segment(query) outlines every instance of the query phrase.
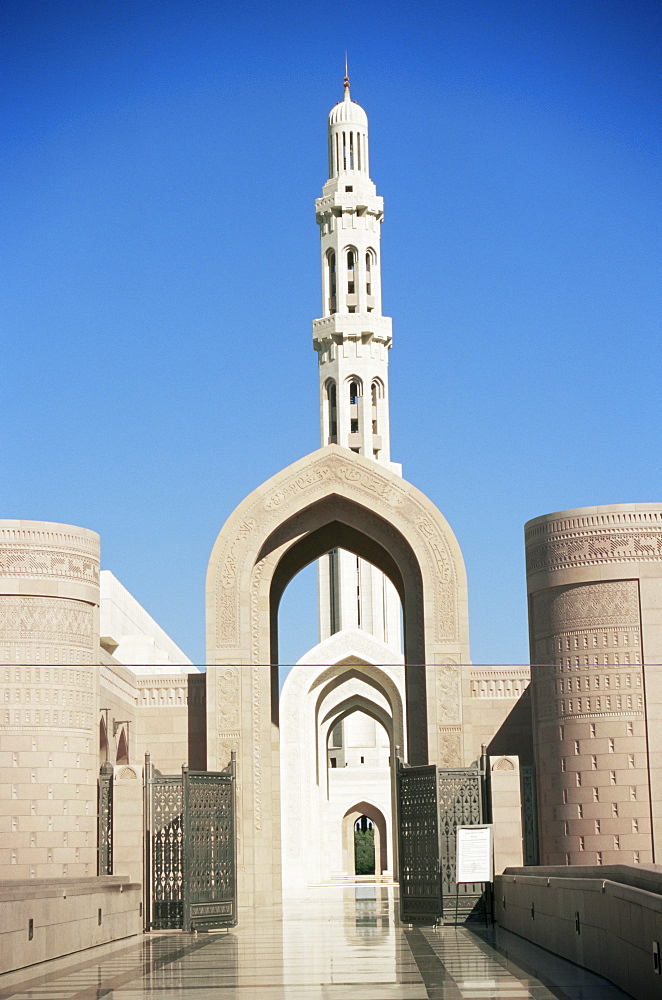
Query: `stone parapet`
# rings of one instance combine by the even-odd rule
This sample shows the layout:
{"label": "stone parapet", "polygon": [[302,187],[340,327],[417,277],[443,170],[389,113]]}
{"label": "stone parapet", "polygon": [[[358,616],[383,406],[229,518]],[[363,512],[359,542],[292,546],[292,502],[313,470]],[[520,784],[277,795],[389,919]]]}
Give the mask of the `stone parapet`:
{"label": "stone parapet", "polygon": [[0,974],[5,973],[140,933],[142,929],[140,910],[142,894],[141,885],[122,875],[88,878],[0,880]]}
{"label": "stone parapet", "polygon": [[662,980],[660,949],[662,942],[662,865],[643,865],[632,868],[626,865],[600,866],[507,868],[503,874],[495,878],[496,920],[500,926],[610,980],[638,1000],[649,1000],[660,995]]}

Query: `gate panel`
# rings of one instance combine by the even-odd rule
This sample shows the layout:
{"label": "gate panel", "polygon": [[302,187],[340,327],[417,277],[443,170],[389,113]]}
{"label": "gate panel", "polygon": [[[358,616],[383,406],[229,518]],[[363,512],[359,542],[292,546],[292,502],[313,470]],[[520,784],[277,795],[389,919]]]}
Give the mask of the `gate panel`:
{"label": "gate panel", "polygon": [[150,776],[151,850],[151,918],[149,923],[150,929],[181,929],[183,920],[183,797],[182,778],[178,776],[164,776],[157,773]]}
{"label": "gate panel", "polygon": [[184,769],[184,828],[185,862],[183,926],[188,931],[234,926],[236,922],[235,778],[234,754],[231,763],[223,772],[191,772]]}
{"label": "gate panel", "polygon": [[397,777],[399,832],[399,870],[401,919],[406,922],[421,920],[434,923],[440,917],[442,910],[440,879],[440,857],[437,776],[437,766],[404,767],[399,761]]}
{"label": "gate panel", "polygon": [[98,783],[98,800],[97,875],[111,875],[113,871],[113,765],[106,762],[101,766]]}
{"label": "gate panel", "polygon": [[[479,769],[438,769],[438,787],[441,863],[442,916],[454,920],[456,889],[456,826],[480,825],[483,821],[482,798],[482,775]],[[461,883],[459,887],[458,914],[466,918],[481,898],[483,888],[481,884]]]}

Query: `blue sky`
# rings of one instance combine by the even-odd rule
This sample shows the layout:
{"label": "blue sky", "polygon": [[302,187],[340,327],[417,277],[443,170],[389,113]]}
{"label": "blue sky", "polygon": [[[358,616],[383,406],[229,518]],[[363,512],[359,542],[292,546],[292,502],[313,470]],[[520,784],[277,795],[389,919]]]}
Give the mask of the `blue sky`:
{"label": "blue sky", "polygon": [[[387,204],[382,235],[384,308],[395,324],[390,366],[392,456],[443,511],[458,537],[467,565],[473,662],[524,662],[527,658],[523,522],[549,511],[593,504],[661,500],[660,441],[659,141],[661,6],[636,0],[553,2],[258,2],[6,0],[0,5],[0,91],[3,110],[0,328],[2,336],[0,516],[82,524],[101,533],[103,566],[111,570],[195,661],[204,662],[204,579],[212,544],[226,517],[251,489],[319,444],[316,363],[310,321],[320,314],[318,239],[312,204],[326,178],[326,116],[342,95],[343,53],[348,49],[353,96],[370,115],[371,174]],[[283,604],[281,662],[292,662],[316,641],[314,575],[306,570],[288,589]]]}

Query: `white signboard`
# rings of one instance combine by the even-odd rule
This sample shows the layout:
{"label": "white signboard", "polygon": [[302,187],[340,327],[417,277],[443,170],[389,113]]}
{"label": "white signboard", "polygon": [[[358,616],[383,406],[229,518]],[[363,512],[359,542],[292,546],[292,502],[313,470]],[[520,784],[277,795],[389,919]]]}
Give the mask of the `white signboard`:
{"label": "white signboard", "polygon": [[480,825],[478,826],[458,826],[456,830],[456,883],[487,883],[493,881],[493,833],[491,825]]}

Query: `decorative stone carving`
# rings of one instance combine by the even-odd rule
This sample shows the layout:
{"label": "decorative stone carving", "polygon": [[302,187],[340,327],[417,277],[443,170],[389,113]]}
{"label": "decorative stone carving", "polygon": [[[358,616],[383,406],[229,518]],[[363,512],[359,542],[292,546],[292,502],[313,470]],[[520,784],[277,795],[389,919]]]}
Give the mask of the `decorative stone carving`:
{"label": "decorative stone carving", "polygon": [[662,510],[645,505],[651,509],[578,514],[549,521],[539,519],[528,525],[525,533],[527,574],[543,571],[547,572],[559,569],[618,562],[662,560]]}
{"label": "decorative stone carving", "polygon": [[507,757],[502,757],[494,763],[492,767],[492,771],[515,771],[515,766],[512,760]]}
{"label": "decorative stone carving", "polygon": [[240,725],[240,689],[238,668],[233,665],[217,669],[216,715],[217,725],[219,733],[235,729]]}
{"label": "decorative stone carving", "polygon": [[532,601],[533,634],[535,639],[571,629],[591,629],[624,625],[639,626],[639,608],[638,585],[637,580],[625,580],[577,584],[545,590],[534,595]]}
{"label": "decorative stone carving", "polygon": [[437,745],[437,764],[441,767],[458,767],[462,766],[462,735],[460,727],[445,727],[441,726],[438,728]]}
{"label": "decorative stone carving", "polygon": [[530,671],[528,667],[520,666],[510,667],[488,667],[472,668],[470,672],[470,694],[471,698],[492,699],[508,698],[517,699],[523,695],[530,682]]}
{"label": "decorative stone carving", "polygon": [[93,631],[93,607],[80,601],[26,596],[4,596],[0,601],[0,635],[3,641],[19,642],[62,643],[89,646]]}
{"label": "decorative stone carving", "polygon": [[456,663],[449,663],[445,665],[439,665],[435,668],[436,680],[436,698],[438,719],[443,722],[456,722],[461,720],[461,703],[460,670]]}

